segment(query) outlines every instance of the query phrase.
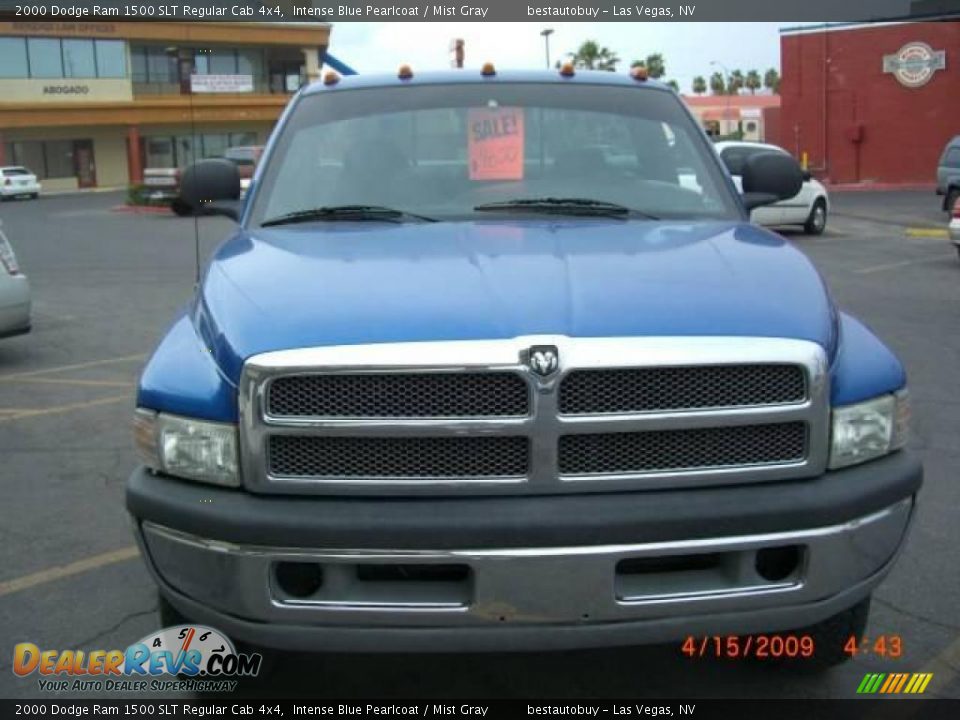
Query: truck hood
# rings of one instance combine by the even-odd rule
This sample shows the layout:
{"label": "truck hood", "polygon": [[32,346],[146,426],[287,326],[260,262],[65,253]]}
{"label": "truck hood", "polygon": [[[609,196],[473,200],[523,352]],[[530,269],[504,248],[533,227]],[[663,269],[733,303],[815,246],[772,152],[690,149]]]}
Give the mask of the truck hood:
{"label": "truck hood", "polygon": [[743,222],[667,222],[564,218],[544,220],[396,224],[375,222],[316,223],[236,233],[214,255],[192,314],[195,326],[226,377],[236,384],[245,358],[262,352],[299,347],[371,343],[508,338],[536,334],[576,336],[760,336],[805,339],[820,343],[832,357],[836,338],[836,314],[820,276],[804,255],[777,234]]}

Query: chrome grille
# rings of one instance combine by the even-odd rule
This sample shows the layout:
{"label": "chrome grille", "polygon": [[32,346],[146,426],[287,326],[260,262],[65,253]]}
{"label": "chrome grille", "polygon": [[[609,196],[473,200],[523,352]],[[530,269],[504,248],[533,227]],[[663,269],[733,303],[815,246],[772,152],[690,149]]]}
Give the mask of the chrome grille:
{"label": "chrome grille", "polygon": [[[829,375],[825,351],[813,342],[774,338],[570,338],[559,336],[531,336],[502,340],[383,344],[287,350],[252,356],[244,365],[239,392],[242,473],[245,486],[254,492],[350,495],[421,495],[544,494],[672,488],[793,479],[817,475],[825,471],[829,444]],[[543,377],[527,366],[531,347],[555,346],[560,365]]]}
{"label": "chrome grille", "polygon": [[807,430],[804,422],[641,432],[611,433],[561,436],[559,446],[559,470],[562,475],[591,475],[679,470],[697,470],[778,463],[790,463],[802,460],[805,456]]}
{"label": "chrome grille", "polygon": [[795,365],[756,365],[671,367],[577,370],[570,373],[561,383],[559,402],[560,412],[567,415],[623,413],[708,408],[726,408],[797,403],[807,398],[804,369]]}
{"label": "chrome grille", "polygon": [[527,438],[504,436],[482,437],[433,437],[417,438],[375,437],[368,438],[288,435],[276,435],[269,439],[269,466],[271,474],[278,477],[310,477],[343,478],[350,477],[419,479],[428,478],[483,477],[518,477],[528,474],[529,446]]}
{"label": "chrome grille", "polygon": [[268,393],[268,414],[275,417],[411,418],[484,417],[521,417],[529,414],[529,388],[524,379],[515,373],[466,373],[392,374],[377,373],[359,374],[319,374],[279,377],[270,383]]}

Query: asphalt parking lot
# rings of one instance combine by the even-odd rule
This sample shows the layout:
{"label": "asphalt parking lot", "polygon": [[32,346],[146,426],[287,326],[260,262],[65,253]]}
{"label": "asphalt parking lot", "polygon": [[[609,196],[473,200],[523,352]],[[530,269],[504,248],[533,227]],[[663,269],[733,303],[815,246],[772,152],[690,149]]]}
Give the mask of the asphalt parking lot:
{"label": "asphalt parking lot", "polygon": [[[99,193],[44,198],[0,205],[0,219],[34,288],[34,329],[30,335],[0,341],[0,638],[0,697],[39,697],[36,676],[23,680],[11,672],[13,643],[30,641],[44,648],[121,649],[158,628],[154,588],[133,546],[123,502],[123,482],[135,463],[130,426],[136,377],[151,349],[191,294],[195,274],[193,220],[158,214],[136,215],[111,211],[123,200],[120,193]],[[471,656],[285,656],[270,683],[248,686],[249,692],[282,696],[427,697],[851,697],[866,672],[934,672],[926,695],[960,698],[960,575],[957,571],[960,495],[956,468],[960,455],[960,384],[955,379],[960,360],[960,261],[944,234],[945,219],[932,192],[835,194],[835,211],[825,236],[789,235],[819,266],[840,305],[869,324],[904,360],[910,377],[914,414],[912,446],[925,462],[926,480],[911,538],[897,566],[875,595],[868,636],[900,635],[904,650],[902,658],[861,657],[824,675],[789,672],[754,662],[686,659],[678,645],[605,651]],[[198,221],[201,256],[205,257],[230,225],[227,220],[210,218]]]}

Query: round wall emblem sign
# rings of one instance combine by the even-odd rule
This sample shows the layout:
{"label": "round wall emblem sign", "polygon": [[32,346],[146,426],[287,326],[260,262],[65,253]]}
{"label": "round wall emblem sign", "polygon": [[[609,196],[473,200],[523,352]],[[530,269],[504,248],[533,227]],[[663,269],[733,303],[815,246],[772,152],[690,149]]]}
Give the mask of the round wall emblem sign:
{"label": "round wall emblem sign", "polygon": [[883,71],[894,75],[901,84],[909,88],[918,88],[928,83],[936,71],[945,69],[945,50],[934,51],[928,44],[921,42],[911,42],[900,48],[895,54],[883,56]]}

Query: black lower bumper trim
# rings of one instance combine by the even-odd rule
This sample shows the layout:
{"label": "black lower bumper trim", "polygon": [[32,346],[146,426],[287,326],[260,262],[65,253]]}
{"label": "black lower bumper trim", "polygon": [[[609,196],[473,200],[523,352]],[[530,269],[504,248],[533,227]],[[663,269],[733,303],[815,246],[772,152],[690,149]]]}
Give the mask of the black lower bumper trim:
{"label": "black lower bumper trim", "polygon": [[876,512],[917,493],[922,483],[922,468],[917,459],[904,451],[863,465],[802,480],[709,488],[570,495],[452,498],[369,498],[265,496],[165,477],[138,467],[127,481],[127,508],[135,518],[203,537],[252,545],[333,548],[438,549],[533,547],[654,542],[749,533],[753,534],[832,525]]}

